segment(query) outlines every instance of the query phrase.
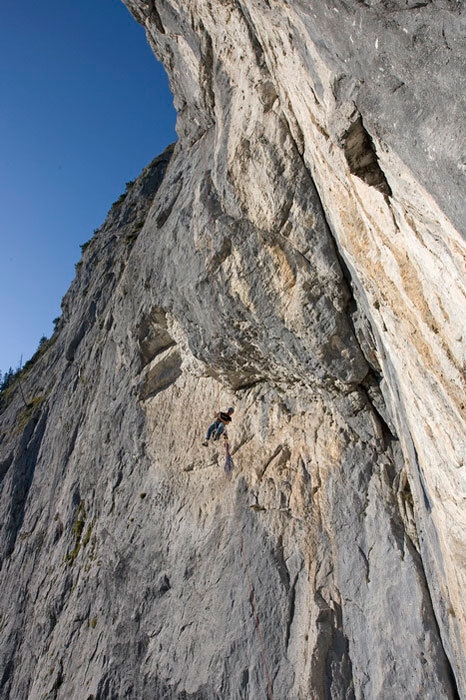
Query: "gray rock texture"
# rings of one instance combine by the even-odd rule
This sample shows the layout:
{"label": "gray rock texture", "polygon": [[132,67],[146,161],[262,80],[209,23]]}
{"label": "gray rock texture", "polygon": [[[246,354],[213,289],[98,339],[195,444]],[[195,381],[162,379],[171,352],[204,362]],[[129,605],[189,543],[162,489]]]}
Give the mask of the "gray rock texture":
{"label": "gray rock texture", "polygon": [[[213,0],[125,0],[168,72],[178,111],[178,143],[152,162],[112,208],[106,221],[86,247],[54,335],[0,399],[0,634],[0,697],[13,700],[134,698],[173,700],[389,700],[466,698],[465,653],[466,521],[464,387],[465,292],[464,213],[465,14],[463,2],[394,0]],[[235,406],[228,443],[200,444],[216,409]],[[233,461],[225,471],[227,448]]]}

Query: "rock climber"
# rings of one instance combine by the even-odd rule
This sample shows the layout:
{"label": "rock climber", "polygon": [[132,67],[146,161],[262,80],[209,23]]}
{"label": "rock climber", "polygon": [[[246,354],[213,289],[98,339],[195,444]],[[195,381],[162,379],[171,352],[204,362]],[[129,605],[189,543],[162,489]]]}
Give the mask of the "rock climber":
{"label": "rock climber", "polygon": [[230,407],[226,412],[220,412],[216,414],[214,422],[210,425],[207,431],[203,446],[208,446],[209,439],[216,440],[224,433],[226,424],[228,424],[232,420],[231,416],[234,412],[234,408]]}

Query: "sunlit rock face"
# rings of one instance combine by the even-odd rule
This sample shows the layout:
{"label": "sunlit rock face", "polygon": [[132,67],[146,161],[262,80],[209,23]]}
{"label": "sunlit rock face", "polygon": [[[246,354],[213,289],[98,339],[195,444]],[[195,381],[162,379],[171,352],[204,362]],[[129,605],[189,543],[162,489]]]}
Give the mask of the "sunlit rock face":
{"label": "sunlit rock face", "polygon": [[[1,693],[4,698],[110,698],[334,700],[466,697],[464,403],[464,157],[461,122],[465,112],[464,13],[462,2],[326,2],[125,0],[168,72],[178,112],[178,143],[144,170],[85,249],[54,336],[33,364],[2,398],[0,435],[1,521]],[[201,443],[216,410],[235,407],[228,442]]]}

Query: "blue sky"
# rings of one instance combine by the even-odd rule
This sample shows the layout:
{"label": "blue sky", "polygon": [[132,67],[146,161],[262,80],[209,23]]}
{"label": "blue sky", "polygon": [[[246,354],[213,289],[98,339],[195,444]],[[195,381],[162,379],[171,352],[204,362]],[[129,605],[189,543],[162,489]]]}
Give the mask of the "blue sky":
{"label": "blue sky", "polygon": [[60,315],[60,302],[74,276],[74,265],[81,257],[80,245],[89,239],[103,221],[110,206],[124,190],[126,181],[134,179],[145,165],[175,139],[175,114],[165,73],[148,46],[143,28],[136,23],[120,0],[26,0],[5,2],[0,7],[0,371],[18,367],[21,355],[24,363],[34,353],[42,336],[52,335],[54,318]]}

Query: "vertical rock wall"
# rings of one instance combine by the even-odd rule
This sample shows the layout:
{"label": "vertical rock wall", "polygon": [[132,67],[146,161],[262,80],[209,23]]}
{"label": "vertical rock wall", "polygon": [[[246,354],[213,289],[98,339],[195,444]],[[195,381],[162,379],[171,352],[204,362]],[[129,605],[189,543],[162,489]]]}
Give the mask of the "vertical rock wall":
{"label": "vertical rock wall", "polygon": [[[179,144],[151,164],[112,209],[106,222],[86,248],[55,336],[21,380],[29,406],[23,406],[17,382],[2,400],[0,447],[2,569],[0,693],[6,698],[339,698],[452,698],[464,696],[464,386],[462,382],[464,303],[460,133],[464,74],[460,46],[463,17],[461,3],[219,1],[126,1],[169,73],[178,112]],[[224,444],[201,446],[201,438],[217,407],[236,406],[229,440],[234,470],[226,475]]]}

